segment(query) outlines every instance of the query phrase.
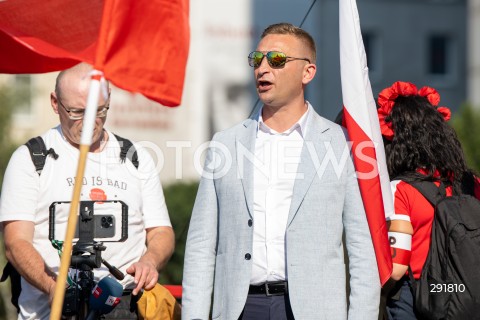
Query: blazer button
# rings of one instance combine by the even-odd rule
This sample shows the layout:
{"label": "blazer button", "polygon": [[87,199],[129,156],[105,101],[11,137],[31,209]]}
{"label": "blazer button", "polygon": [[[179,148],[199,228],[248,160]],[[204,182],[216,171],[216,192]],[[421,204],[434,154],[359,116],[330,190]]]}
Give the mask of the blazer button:
{"label": "blazer button", "polygon": [[247,253],[245,255],[245,259],[248,260],[252,259],[251,258],[251,254]]}
{"label": "blazer button", "polygon": [[248,221],[248,225],[250,228],[253,224],[253,223],[252,219],[249,219]]}

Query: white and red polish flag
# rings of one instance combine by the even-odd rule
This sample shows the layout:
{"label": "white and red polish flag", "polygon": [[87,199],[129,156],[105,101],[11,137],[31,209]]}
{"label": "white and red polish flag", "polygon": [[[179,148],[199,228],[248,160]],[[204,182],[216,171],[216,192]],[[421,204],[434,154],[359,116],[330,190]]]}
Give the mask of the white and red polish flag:
{"label": "white and red polish flag", "polygon": [[343,120],[352,143],[352,151],[362,197],[372,238],[379,271],[380,279],[382,286],[389,278],[392,271],[392,262],[387,232],[386,218],[394,214],[392,196],[389,181],[384,148],[374,99],[368,74],[366,55],[363,43],[357,6],[355,0],[339,0],[340,18],[340,57],[343,104]]}

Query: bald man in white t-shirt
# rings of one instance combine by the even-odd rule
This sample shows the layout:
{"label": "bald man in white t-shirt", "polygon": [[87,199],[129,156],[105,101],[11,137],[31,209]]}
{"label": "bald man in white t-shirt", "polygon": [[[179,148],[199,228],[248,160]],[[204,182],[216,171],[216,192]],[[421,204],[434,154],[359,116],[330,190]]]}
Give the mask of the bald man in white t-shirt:
{"label": "bald man in white t-shirt", "polygon": [[[54,293],[56,277],[60,263],[60,256],[48,239],[49,225],[49,207],[53,202],[70,201],[74,186],[83,118],[88,92],[91,66],[83,63],[59,73],[54,93],[50,96],[53,111],[59,115],[60,124],[41,135],[48,151],[51,147],[58,156],[57,160],[47,156],[43,171],[38,175],[27,146],[23,145],[16,150],[10,161],[5,174],[0,203],[0,220],[3,225],[7,259],[22,276],[22,289],[19,299],[19,319],[49,319],[50,305]],[[159,271],[165,266],[174,249],[174,235],[168,214],[160,181],[152,157],[141,146],[134,144],[140,162],[137,169],[131,161],[120,161],[121,143],[104,125],[109,107],[109,97],[101,96],[92,141],[82,187],[81,201],[120,200],[128,204],[128,239],[124,242],[105,242],[107,249],[102,252],[102,257],[128,275],[121,282],[125,290],[130,289],[135,296],[143,289],[151,289],[157,284]],[[68,206],[56,205],[55,229],[60,233],[65,230],[68,214]],[[112,215],[118,214],[119,207],[111,209],[106,205],[97,202],[95,206]],[[97,280],[110,273],[104,266],[93,271]],[[120,217],[115,223],[120,224]]]}

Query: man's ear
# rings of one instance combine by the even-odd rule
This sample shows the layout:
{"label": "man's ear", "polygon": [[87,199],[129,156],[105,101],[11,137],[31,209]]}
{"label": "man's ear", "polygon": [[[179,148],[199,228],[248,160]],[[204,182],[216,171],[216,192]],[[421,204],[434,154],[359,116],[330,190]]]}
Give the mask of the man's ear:
{"label": "man's ear", "polygon": [[302,83],[305,85],[312,81],[316,73],[316,65],[314,64],[309,63],[304,67],[304,71],[303,76]]}
{"label": "man's ear", "polygon": [[55,92],[51,92],[50,97],[51,104],[53,111],[57,114],[59,114],[58,107],[58,100]]}

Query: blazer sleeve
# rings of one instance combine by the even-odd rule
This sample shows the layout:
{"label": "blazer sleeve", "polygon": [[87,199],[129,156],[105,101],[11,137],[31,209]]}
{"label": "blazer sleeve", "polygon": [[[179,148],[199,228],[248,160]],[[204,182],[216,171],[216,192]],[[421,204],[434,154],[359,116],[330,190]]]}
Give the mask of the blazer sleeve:
{"label": "blazer sleeve", "polygon": [[350,284],[350,289],[348,319],[377,319],[379,308],[381,287],[375,255],[374,249],[358,184],[352,159],[349,157],[346,190],[346,196],[343,215],[343,221],[349,262]]}
{"label": "blazer sleeve", "polygon": [[186,245],[183,276],[182,291],[182,319],[188,320],[195,319],[209,319],[215,267],[217,236],[217,199],[214,182],[214,173],[212,168],[215,164],[214,150],[211,143],[207,151],[206,159],[190,222]]}

